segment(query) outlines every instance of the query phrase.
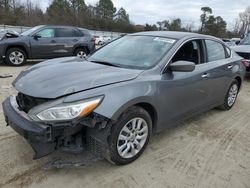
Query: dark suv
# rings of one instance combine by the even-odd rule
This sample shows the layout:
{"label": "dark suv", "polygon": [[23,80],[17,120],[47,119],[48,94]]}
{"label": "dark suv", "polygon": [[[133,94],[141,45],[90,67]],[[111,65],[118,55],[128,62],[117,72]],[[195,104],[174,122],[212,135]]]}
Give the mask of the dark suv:
{"label": "dark suv", "polygon": [[93,39],[91,35],[88,30],[81,28],[65,26],[47,26],[43,25],[34,27],[26,31],[19,35],[9,34],[7,31],[0,39],[0,58],[4,60],[7,64],[17,66],[23,65],[27,59],[46,59],[60,57],[71,56],[75,56],[84,57],[94,50],[95,50],[95,44]]}

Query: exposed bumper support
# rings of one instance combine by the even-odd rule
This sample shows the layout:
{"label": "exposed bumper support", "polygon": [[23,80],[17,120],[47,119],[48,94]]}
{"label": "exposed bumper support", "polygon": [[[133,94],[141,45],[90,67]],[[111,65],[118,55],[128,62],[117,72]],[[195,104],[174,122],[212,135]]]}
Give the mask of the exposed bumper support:
{"label": "exposed bumper support", "polygon": [[[71,141],[73,135],[76,146],[72,149],[77,149],[76,145],[77,146],[85,147],[98,158],[105,156],[108,151],[108,144],[107,139],[110,133],[111,124],[106,123],[110,120],[102,116],[97,114],[93,114],[81,120],[74,122],[68,122],[61,125],[50,125],[36,122],[29,118],[27,114],[19,109],[15,96],[11,96],[3,102],[3,109],[6,122],[18,133],[24,137],[29,143],[32,147],[35,152],[33,159],[37,159],[47,155],[51,153],[57,149],[61,147],[66,148],[72,146],[66,144]],[[76,138],[80,138],[79,142],[76,143],[79,139]],[[83,136],[86,139],[83,141]],[[81,140],[84,143],[79,143]]]}
{"label": "exposed bumper support", "polygon": [[40,158],[52,152],[56,149],[56,144],[57,143],[52,140],[52,133],[51,126],[37,123],[30,120],[28,116],[24,113],[18,109],[15,98],[12,96],[8,98],[3,102],[3,108],[5,119],[7,123],[7,125],[10,125],[14,130],[25,138],[30,144],[34,150],[35,154],[33,158],[36,159]]}

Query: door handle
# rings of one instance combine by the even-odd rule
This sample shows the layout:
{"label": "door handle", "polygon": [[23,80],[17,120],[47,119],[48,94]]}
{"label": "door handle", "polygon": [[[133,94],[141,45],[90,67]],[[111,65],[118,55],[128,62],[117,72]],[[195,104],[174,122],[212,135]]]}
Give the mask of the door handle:
{"label": "door handle", "polygon": [[204,78],[208,78],[209,76],[209,74],[208,73],[204,73],[204,75],[203,73],[201,77]]}
{"label": "door handle", "polygon": [[50,43],[56,43],[56,41],[55,40],[51,40]]}
{"label": "door handle", "polygon": [[77,39],[73,39],[73,42],[78,42],[78,40]]}
{"label": "door handle", "polygon": [[228,67],[226,68],[230,69],[234,66],[232,65],[228,65]]}

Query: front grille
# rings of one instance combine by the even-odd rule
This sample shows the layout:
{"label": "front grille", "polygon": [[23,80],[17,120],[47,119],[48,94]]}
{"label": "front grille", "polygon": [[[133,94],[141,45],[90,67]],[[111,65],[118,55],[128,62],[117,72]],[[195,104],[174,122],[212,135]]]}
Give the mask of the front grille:
{"label": "front grille", "polygon": [[250,51],[249,53],[237,52],[237,54],[245,59],[250,59]]}
{"label": "front grille", "polygon": [[28,113],[29,110],[34,107],[40,104],[44,103],[48,101],[48,99],[44,99],[32,97],[24,94],[22,93],[18,93],[18,96],[17,94],[16,99],[20,109],[27,113]]}

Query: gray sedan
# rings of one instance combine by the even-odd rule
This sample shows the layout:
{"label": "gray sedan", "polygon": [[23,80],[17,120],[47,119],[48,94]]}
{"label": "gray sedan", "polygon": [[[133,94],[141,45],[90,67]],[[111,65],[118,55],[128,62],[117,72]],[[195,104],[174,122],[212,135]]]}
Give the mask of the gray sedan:
{"label": "gray sedan", "polygon": [[40,158],[60,148],[68,150],[77,150],[85,148],[96,155],[101,156],[116,164],[127,164],[135,160],[142,154],[148,143],[151,135],[160,131],[198,113],[217,107],[227,111],[233,107],[244,79],[245,69],[242,59],[220,40],[213,37],[191,33],[177,32],[144,32],[127,35],[112,42],[99,49],[84,60],[76,57],[53,59],[29,68],[21,73],[12,84],[18,92],[18,96],[10,96],[3,102],[3,108],[7,124],[28,140],[35,152],[35,159]]}

